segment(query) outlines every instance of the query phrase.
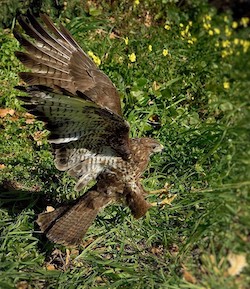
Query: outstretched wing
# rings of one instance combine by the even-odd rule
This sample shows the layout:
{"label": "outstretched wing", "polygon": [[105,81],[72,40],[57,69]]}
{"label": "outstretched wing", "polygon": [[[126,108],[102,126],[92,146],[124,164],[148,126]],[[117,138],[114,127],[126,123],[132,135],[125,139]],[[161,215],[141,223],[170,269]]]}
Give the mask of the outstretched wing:
{"label": "outstretched wing", "polygon": [[78,97],[62,89],[58,92],[43,86],[28,86],[27,88],[21,87],[16,87],[28,93],[29,97],[18,97],[25,102],[24,106],[28,111],[47,123],[47,127],[51,133],[49,139],[55,150],[55,164],[58,169],[63,171],[67,171],[78,180],[75,189],[80,190],[107,168],[115,168],[120,159],[128,159],[130,153],[129,148],[129,127],[126,121],[120,116],[114,113],[109,109],[101,107],[80,92],[76,92]]}
{"label": "outstretched wing", "polygon": [[121,110],[120,98],[118,92],[109,78],[102,72],[98,69],[94,63],[80,47],[66,29],[60,24],[60,30],[55,26],[50,18],[44,14],[40,16],[45,25],[41,25],[29,11],[26,16],[20,15],[17,20],[28,36],[36,40],[32,43],[15,29],[14,34],[16,38],[28,53],[20,52],[16,52],[17,57],[27,68],[31,69],[31,72],[21,72],[20,77],[29,85],[44,85],[53,88],[60,86],[75,95],[78,90],[100,106],[105,107],[117,114],[122,115]]}

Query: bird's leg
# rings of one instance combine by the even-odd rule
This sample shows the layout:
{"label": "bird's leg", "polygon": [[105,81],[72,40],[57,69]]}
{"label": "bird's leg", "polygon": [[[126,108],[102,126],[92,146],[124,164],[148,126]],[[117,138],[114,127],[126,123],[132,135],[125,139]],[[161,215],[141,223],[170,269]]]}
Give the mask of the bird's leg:
{"label": "bird's leg", "polygon": [[174,199],[175,199],[176,195],[172,195],[172,197],[169,193],[169,190],[171,186],[167,183],[165,183],[164,188],[147,192],[150,194],[159,194],[159,196],[160,198],[165,195],[168,195],[164,199],[159,202],[154,202],[150,204],[153,206],[161,206],[170,205]]}
{"label": "bird's leg", "polygon": [[165,198],[159,202],[154,202],[150,204],[153,206],[161,206],[170,205],[174,199],[175,199],[177,195],[172,195],[171,197],[169,196]]}
{"label": "bird's leg", "polygon": [[165,183],[164,188],[156,190],[150,191],[147,193],[151,194],[159,194],[160,196],[165,195],[167,195],[169,192],[169,190],[171,187],[172,186],[167,183]]}

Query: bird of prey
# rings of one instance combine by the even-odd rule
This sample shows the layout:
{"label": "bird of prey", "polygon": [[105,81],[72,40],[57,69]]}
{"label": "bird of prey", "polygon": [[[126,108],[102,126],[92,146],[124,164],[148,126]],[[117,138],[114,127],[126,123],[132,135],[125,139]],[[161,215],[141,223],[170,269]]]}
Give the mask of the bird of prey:
{"label": "bird of prey", "polygon": [[46,123],[46,127],[50,132],[49,141],[52,145],[56,168],[61,171],[66,171],[76,179],[75,191],[80,191],[94,179],[97,183],[72,205],[63,205],[51,212],[46,212],[39,214],[37,222],[41,229],[52,242],[67,245],[76,245],[80,243],[84,235],[100,210],[109,204],[116,202],[125,204],[129,207],[133,216],[138,219],[145,214],[151,205],[145,199],[146,192],[140,182],[140,178],[148,164],[150,155],[161,151],[163,147],[159,142],[151,138],[129,138],[130,127],[122,116],[120,98],[117,90],[109,78],[101,71],[76,42],[68,31],[61,25],[58,29],[46,14],[40,15],[40,22],[29,12],[25,15],[20,15],[17,20],[27,36],[19,32],[17,27],[14,31],[15,37],[27,52],[16,52],[17,57],[31,72],[20,72],[20,77],[27,85],[18,88],[26,92],[28,96],[19,97],[24,103],[24,107],[32,114]]}

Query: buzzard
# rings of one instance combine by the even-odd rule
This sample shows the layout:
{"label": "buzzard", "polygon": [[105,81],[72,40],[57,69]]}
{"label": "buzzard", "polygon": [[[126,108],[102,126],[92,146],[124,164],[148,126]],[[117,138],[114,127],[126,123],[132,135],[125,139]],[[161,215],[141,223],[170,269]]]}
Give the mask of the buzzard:
{"label": "buzzard", "polygon": [[23,106],[39,119],[44,121],[50,133],[49,140],[53,149],[56,168],[61,171],[66,171],[76,179],[75,191],[80,191],[94,179],[97,183],[72,205],[63,205],[51,212],[46,212],[39,214],[37,222],[41,229],[52,242],[67,245],[75,245],[80,243],[84,235],[100,210],[109,204],[116,202],[126,204],[130,209],[135,218],[141,218],[151,206],[145,199],[146,192],[140,182],[140,178],[148,163],[151,154],[162,150],[163,146],[156,140],[149,138],[129,138],[130,127],[122,116],[120,98],[117,90],[109,78],[101,71],[76,42],[68,31],[61,24],[59,30],[47,15],[43,14],[40,17],[42,24],[28,11],[27,15],[18,15],[18,22],[25,32],[26,36],[19,32],[18,28],[14,28],[14,35],[27,52],[16,52],[16,56],[31,72],[20,72],[20,77],[27,85],[16,87],[26,92],[28,96],[19,98],[24,102]]}

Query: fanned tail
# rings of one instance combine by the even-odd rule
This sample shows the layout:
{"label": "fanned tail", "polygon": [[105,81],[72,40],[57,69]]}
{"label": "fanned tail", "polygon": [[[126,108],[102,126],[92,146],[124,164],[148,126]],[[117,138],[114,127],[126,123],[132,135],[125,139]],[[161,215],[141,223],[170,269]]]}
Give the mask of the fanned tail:
{"label": "fanned tail", "polygon": [[40,227],[42,232],[45,232],[48,239],[56,243],[66,245],[76,245],[80,243],[83,237],[101,209],[103,208],[111,202],[111,198],[105,194],[94,191],[88,191],[85,195],[78,200],[77,203],[72,206],[64,206],[60,207],[52,212],[44,213],[39,214],[37,222]]}

